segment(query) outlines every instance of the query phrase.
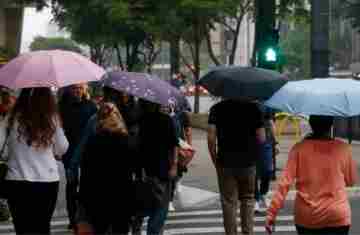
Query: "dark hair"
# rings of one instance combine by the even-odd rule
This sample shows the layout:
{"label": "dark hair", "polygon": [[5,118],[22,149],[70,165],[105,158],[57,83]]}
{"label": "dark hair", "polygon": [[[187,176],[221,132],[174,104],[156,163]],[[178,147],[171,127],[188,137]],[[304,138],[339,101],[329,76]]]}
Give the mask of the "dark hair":
{"label": "dark hair", "polygon": [[331,116],[312,115],[311,114],[309,121],[309,123],[313,132],[314,137],[315,136],[320,136],[329,133],[333,124],[334,118]]}
{"label": "dark hair", "polygon": [[43,147],[49,147],[52,143],[52,138],[56,130],[56,121],[60,121],[57,115],[57,107],[55,98],[50,88],[23,88],[18,98],[10,116],[10,124],[11,126],[16,118],[18,125],[18,138],[23,138],[29,146],[33,146],[38,148]]}
{"label": "dark hair", "polygon": [[144,113],[156,113],[160,112],[161,108],[161,105],[156,103],[151,102],[144,99],[139,99],[139,104]]}

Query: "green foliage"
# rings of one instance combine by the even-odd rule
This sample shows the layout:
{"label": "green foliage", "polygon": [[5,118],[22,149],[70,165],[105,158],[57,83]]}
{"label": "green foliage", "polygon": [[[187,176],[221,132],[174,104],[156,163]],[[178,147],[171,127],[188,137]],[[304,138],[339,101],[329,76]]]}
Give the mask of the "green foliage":
{"label": "green foliage", "polygon": [[351,1],[345,1],[342,4],[346,16],[351,22],[352,26],[360,31],[360,13],[359,15],[360,9],[360,0],[353,0]]}
{"label": "green foliage", "polygon": [[71,51],[79,53],[83,52],[81,50],[81,49],[75,42],[70,39],[58,37],[56,38],[51,38],[41,37],[39,36],[34,39],[30,46],[31,51],[44,50],[51,50],[58,49]]}
{"label": "green foliage", "polygon": [[278,6],[277,5],[278,18],[288,20],[299,24],[300,23],[309,23],[311,18],[310,15],[310,0],[280,0]]}
{"label": "green foliage", "polygon": [[16,55],[15,51],[11,50],[8,48],[0,47],[0,59],[5,59],[7,60],[12,58],[16,56]]}
{"label": "green foliage", "polygon": [[284,70],[287,70],[290,74],[291,79],[299,79],[310,78],[310,24],[298,24],[293,28],[282,34],[282,38],[280,42],[280,46],[284,55]]}

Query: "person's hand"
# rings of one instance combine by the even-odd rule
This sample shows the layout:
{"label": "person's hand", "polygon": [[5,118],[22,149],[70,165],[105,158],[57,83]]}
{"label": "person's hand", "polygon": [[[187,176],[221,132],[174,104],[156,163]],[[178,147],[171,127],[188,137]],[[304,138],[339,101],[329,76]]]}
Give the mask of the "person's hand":
{"label": "person's hand", "polygon": [[276,157],[279,153],[280,155],[280,148],[276,146],[275,147],[274,153]]}
{"label": "person's hand", "polygon": [[169,176],[172,180],[173,179],[177,177],[178,168],[177,170],[177,163],[175,166],[175,164],[170,168],[169,172]]}
{"label": "person's hand", "polygon": [[274,219],[270,219],[268,216],[266,219],[265,226],[265,228],[268,234],[272,234],[274,229],[274,225],[275,223]]}

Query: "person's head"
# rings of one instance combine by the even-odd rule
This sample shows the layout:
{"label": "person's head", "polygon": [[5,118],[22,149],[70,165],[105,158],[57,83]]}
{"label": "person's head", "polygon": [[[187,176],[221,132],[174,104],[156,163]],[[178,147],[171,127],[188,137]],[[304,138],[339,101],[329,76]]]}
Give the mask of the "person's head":
{"label": "person's head", "polygon": [[128,135],[128,131],[124,120],[118,109],[115,104],[108,102],[106,102],[101,104],[97,114],[97,132],[101,132],[106,131],[112,133],[118,133],[124,135]]}
{"label": "person's head", "polygon": [[57,106],[55,98],[50,88],[23,88],[11,113],[10,122],[11,124],[16,119],[18,123],[18,130],[19,138],[25,141],[29,146],[40,147],[48,147],[53,144],[52,142],[52,138],[56,130],[56,121],[60,121],[57,114]]}
{"label": "person's head", "polygon": [[131,99],[131,97],[125,93],[114,89],[106,86],[103,87],[104,100],[108,102],[112,102],[116,104],[118,107],[122,107],[128,105]]}
{"label": "person's head", "polygon": [[330,116],[312,115],[311,115],[309,119],[309,123],[313,132],[313,135],[316,136],[321,136],[328,135],[331,131],[332,126],[333,124],[334,118]]}
{"label": "person's head", "polygon": [[85,83],[85,84],[82,85],[83,90],[83,94],[82,98],[86,100],[90,100],[91,98],[89,85]]}
{"label": "person's head", "polygon": [[84,97],[85,93],[84,84],[77,84],[69,86],[69,94],[78,101],[81,101]]}

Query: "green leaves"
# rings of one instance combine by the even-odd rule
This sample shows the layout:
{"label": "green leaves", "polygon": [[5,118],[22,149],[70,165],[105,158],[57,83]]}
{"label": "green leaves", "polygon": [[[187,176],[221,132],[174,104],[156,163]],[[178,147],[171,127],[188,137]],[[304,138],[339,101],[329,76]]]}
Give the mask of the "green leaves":
{"label": "green leaves", "polygon": [[360,0],[353,0],[351,1],[346,1],[343,6],[345,10],[345,17],[349,19],[351,22],[352,26],[360,31],[360,13],[359,15],[360,9]]}
{"label": "green leaves", "polygon": [[31,51],[44,50],[51,50],[58,49],[72,51],[79,53],[83,52],[82,51],[78,45],[73,41],[69,39],[63,38],[54,38],[36,37],[30,46]]}

